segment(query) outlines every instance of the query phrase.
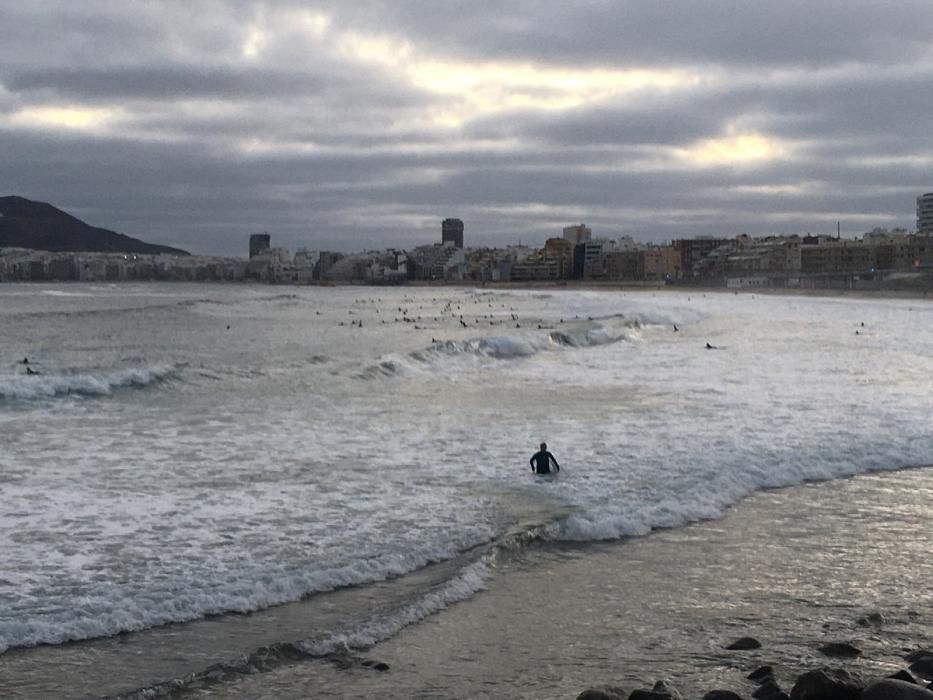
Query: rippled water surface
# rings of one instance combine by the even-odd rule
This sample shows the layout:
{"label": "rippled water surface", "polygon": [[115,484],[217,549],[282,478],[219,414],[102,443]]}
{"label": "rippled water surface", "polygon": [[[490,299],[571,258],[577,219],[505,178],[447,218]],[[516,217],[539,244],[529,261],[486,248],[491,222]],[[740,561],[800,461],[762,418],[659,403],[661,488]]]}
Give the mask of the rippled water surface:
{"label": "rippled water surface", "polygon": [[[73,641],[119,639],[163,652],[147,669],[106,680],[110,694],[196,673],[211,663],[275,642],[274,606],[297,602],[323,606],[322,592],[362,584],[374,599],[339,596],[331,617],[312,615],[288,630],[288,640],[320,653],[347,639],[370,644],[455,601],[469,598],[489,581],[491,554],[529,527],[550,542],[607,541],[721,516],[724,510],[759,489],[930,463],[933,398],[933,306],[923,301],[654,292],[473,290],[446,288],[280,288],[196,285],[11,285],[0,290],[0,643],[23,658],[49,652],[27,647]],[[266,621],[233,629],[215,648],[165,657],[172,644],[152,641],[169,629],[182,650],[216,618],[182,627],[160,627],[230,613],[254,613]],[[528,456],[545,439],[564,467],[558,480],[539,481],[529,473]],[[420,570],[425,578],[380,588],[378,582]],[[25,376],[23,356],[40,375]]]}

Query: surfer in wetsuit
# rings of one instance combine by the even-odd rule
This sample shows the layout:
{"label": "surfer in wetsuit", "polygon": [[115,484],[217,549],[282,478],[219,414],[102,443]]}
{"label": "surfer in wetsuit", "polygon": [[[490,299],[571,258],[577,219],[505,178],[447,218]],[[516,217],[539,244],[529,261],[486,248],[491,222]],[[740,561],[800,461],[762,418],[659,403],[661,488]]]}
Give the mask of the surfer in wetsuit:
{"label": "surfer in wetsuit", "polygon": [[546,443],[542,442],[540,446],[540,450],[530,458],[530,463],[532,470],[538,474],[546,474],[550,473],[550,463],[553,462],[556,472],[560,471],[559,465],[553,455],[547,449]]}

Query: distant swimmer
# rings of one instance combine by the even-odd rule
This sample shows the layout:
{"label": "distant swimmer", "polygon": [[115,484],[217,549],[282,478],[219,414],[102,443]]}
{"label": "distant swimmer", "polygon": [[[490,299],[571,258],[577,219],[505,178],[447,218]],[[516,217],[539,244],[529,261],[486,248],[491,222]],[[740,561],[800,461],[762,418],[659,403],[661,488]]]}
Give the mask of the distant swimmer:
{"label": "distant swimmer", "polygon": [[28,357],[24,357],[22,361],[21,360],[21,364],[28,365],[29,363]]}
{"label": "distant swimmer", "polygon": [[675,323],[674,325],[673,323],[673,330],[674,332],[678,332],[679,329],[678,328]]}
{"label": "distant swimmer", "polygon": [[552,461],[556,472],[560,471],[559,465],[553,455],[547,449],[546,443],[542,442],[540,445],[540,450],[530,458],[530,463],[532,471],[538,474],[547,474],[551,472],[550,465]]}
{"label": "distant swimmer", "polygon": [[31,367],[27,366],[26,369],[26,374],[29,375],[39,375],[40,373],[41,372],[32,369]]}
{"label": "distant swimmer", "polygon": [[717,349],[716,346],[712,346],[709,342],[707,342],[705,347],[707,348],[705,349]]}

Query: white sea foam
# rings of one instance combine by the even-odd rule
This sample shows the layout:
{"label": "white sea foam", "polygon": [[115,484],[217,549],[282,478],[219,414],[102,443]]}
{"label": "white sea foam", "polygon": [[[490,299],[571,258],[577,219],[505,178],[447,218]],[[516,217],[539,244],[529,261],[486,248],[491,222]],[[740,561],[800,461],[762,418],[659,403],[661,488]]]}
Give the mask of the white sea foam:
{"label": "white sea foam", "polygon": [[[391,552],[382,557],[351,562],[344,567],[315,569],[311,568],[290,572],[280,567],[261,569],[255,567],[230,572],[228,579],[208,586],[199,581],[179,579],[168,585],[151,588],[144,596],[130,595],[114,586],[103,586],[96,594],[81,596],[70,609],[46,611],[36,617],[0,616],[0,653],[12,646],[32,646],[40,644],[56,644],[141,630],[168,623],[194,620],[208,615],[229,612],[247,613],[300,599],[311,594],[395,577],[426,566],[430,562],[455,556],[460,548],[441,544],[434,548],[404,553]],[[442,605],[466,598],[478,589],[486,570],[484,565],[479,564],[466,568],[459,576],[396,615],[339,637],[352,646],[361,646],[365,634],[377,634],[388,625],[407,624],[436,611]]]}
{"label": "white sea foam", "polygon": [[415,601],[389,613],[373,617],[351,629],[342,631],[323,639],[309,639],[296,645],[307,653],[316,656],[323,656],[345,650],[356,650],[365,649],[393,636],[406,627],[440,611],[452,604],[468,599],[484,588],[490,570],[485,562],[480,561],[467,566],[456,576],[424,594]]}
{"label": "white sea foam", "polygon": [[[303,289],[284,301],[257,301],[255,289],[227,287],[210,291],[220,304],[175,305],[174,311],[139,323],[131,315],[57,315],[53,324],[32,320],[17,337],[0,336],[0,357],[41,359],[40,368],[115,366],[114,358],[145,358],[140,369],[0,377],[0,481],[0,549],[6,558],[0,592],[0,644],[11,646],[85,638],[232,610],[254,610],[339,585],[379,580],[452,556],[506,532],[518,519],[512,495],[563,505],[572,514],[544,530],[553,537],[583,540],[625,537],[716,516],[755,490],[931,462],[933,447],[928,418],[933,409],[933,307],[927,302],[567,291],[548,295],[432,289]],[[165,391],[126,391],[109,401],[22,401],[83,393],[96,396],[182,374],[186,362],[194,381],[167,382]],[[544,439],[564,467],[557,480],[541,481],[531,474],[527,458]],[[519,315],[523,329],[463,328],[453,313]],[[62,298],[4,297],[4,312],[59,313]],[[424,329],[393,321],[401,308],[431,321]],[[192,287],[189,299],[204,299],[204,287]],[[351,311],[363,326],[344,326]],[[361,369],[379,380],[361,383]]]}
{"label": "white sea foam", "polygon": [[0,378],[0,400],[4,399],[11,400],[15,399],[28,400],[70,395],[99,396],[110,396],[115,389],[127,387],[141,387],[160,382],[176,375],[178,367],[172,364],[162,364],[149,367],[134,367],[110,371],[83,371],[67,374],[43,371],[35,375],[19,374]]}

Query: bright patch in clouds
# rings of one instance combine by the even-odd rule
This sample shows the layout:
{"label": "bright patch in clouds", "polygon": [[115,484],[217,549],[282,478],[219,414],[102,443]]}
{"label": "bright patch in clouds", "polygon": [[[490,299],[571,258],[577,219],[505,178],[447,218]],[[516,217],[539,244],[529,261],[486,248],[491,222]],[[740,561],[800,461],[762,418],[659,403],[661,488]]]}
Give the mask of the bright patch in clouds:
{"label": "bright patch in clouds", "polygon": [[267,35],[265,31],[257,27],[252,27],[249,30],[241,48],[241,53],[244,58],[254,58],[260,54],[267,42]]}
{"label": "bright patch in clouds", "polygon": [[688,148],[676,149],[675,153],[678,158],[691,164],[703,167],[726,165],[743,165],[774,160],[785,156],[790,148],[779,140],[755,133],[747,133],[703,140]]}
{"label": "bright patch in clouds", "polygon": [[337,36],[336,45],[342,58],[372,65],[397,75],[399,79],[428,92],[457,98],[459,102],[456,116],[449,112],[438,115],[434,125],[442,127],[458,127],[468,120],[510,110],[566,110],[643,90],[665,91],[699,85],[705,78],[698,72],[681,69],[571,69],[531,63],[454,61],[423,55],[409,42],[388,37],[346,32]]}
{"label": "bright patch in clouds", "polygon": [[85,131],[99,131],[121,117],[119,110],[104,108],[94,108],[71,106],[66,107],[24,107],[13,113],[10,118],[14,126],[29,128],[52,128]]}

